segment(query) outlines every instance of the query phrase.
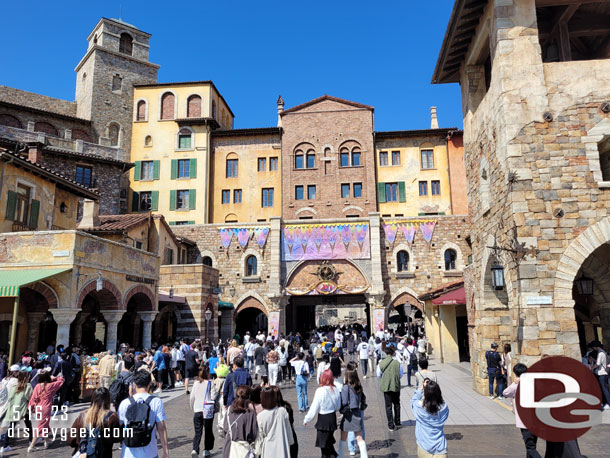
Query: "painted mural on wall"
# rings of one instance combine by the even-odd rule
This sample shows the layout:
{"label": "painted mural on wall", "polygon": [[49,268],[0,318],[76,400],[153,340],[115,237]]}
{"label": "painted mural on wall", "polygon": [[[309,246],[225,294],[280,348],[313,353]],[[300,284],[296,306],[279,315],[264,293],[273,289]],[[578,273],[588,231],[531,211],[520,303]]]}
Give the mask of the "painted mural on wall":
{"label": "painted mural on wall", "polygon": [[287,225],[282,228],[282,261],[288,261],[338,259],[370,259],[369,223],[338,223],[336,224],[317,224]]}
{"label": "painted mural on wall", "polygon": [[425,242],[429,244],[431,242],[436,224],[436,220],[410,220],[408,221],[393,221],[390,223],[384,223],[383,226],[385,232],[386,238],[391,245],[392,245],[401,231],[406,241],[410,244],[413,244],[416,234],[418,228]]}
{"label": "painted mural on wall", "polygon": [[[314,266],[304,266],[300,272],[300,277],[295,280],[302,280],[294,282],[286,286],[286,292],[291,295],[295,295],[299,296],[306,295],[354,294],[361,294],[367,291],[370,287],[361,274],[355,275],[348,274],[345,280],[339,279],[349,272],[337,270],[336,266],[325,260],[316,267],[315,275],[311,270]],[[308,276],[316,275],[316,279],[307,280]]]}

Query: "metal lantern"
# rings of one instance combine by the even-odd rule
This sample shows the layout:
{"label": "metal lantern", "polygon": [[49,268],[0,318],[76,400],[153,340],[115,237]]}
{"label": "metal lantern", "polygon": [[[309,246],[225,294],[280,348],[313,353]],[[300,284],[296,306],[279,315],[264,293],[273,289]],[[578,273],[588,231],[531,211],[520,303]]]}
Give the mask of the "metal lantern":
{"label": "metal lantern", "polygon": [[575,281],[578,294],[580,295],[587,296],[593,295],[593,280],[585,276],[583,276]]}
{"label": "metal lantern", "polygon": [[205,318],[206,322],[209,322],[211,320],[212,316],[212,311],[208,308],[204,313]]}
{"label": "metal lantern", "polygon": [[504,268],[498,263],[496,262],[492,265],[491,270],[492,280],[492,284],[495,290],[500,290],[504,289],[505,284],[504,275]]}
{"label": "metal lantern", "polygon": [[169,292],[169,298],[172,299],[173,299],[174,295],[174,291],[173,286],[171,286]]}

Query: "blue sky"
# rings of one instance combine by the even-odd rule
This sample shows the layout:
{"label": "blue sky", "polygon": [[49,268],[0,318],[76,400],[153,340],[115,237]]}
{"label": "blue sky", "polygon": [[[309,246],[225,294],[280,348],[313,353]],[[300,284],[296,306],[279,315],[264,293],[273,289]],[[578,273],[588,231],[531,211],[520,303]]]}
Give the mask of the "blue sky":
{"label": "blue sky", "polygon": [[86,38],[101,16],[119,18],[122,3],[122,19],[152,34],[150,61],[160,64],[159,82],[213,79],[236,115],[235,128],[275,126],[277,95],[282,94],[288,108],[326,93],[375,106],[375,130],[429,129],[429,106],[437,105],[441,127],[462,126],[459,85],[431,85],[430,81],[454,0],[419,2],[413,0],[368,2],[360,0],[260,1],[191,1],[79,0],[38,1],[23,0],[3,4],[0,25],[2,65],[0,84],[66,99],[73,100],[75,79],[74,68],[86,50]]}

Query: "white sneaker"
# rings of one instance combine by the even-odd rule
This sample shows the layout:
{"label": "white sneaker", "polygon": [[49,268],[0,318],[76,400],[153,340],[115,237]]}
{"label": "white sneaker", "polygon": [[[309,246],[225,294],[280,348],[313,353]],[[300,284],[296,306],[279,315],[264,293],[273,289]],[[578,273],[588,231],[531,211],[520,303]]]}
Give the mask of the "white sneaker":
{"label": "white sneaker", "polygon": [[158,388],[152,393],[156,394],[158,394],[162,393],[162,389],[161,388]]}
{"label": "white sneaker", "polygon": [[354,451],[350,451],[349,454],[351,456],[355,456],[356,454],[356,452]]}
{"label": "white sneaker", "polygon": [[196,458],[198,457],[198,453],[194,450],[192,450],[191,455],[192,458]]}
{"label": "white sneaker", "polygon": [[365,375],[363,375],[363,379],[366,379],[368,377]]}
{"label": "white sneaker", "polygon": [[8,446],[4,447],[1,447],[0,450],[0,454],[1,454],[12,451],[12,447]]}
{"label": "white sneaker", "polygon": [[492,395],[488,397],[489,399],[493,400],[495,397]]}
{"label": "white sneaker", "polygon": [[608,404],[606,404],[603,409],[604,410],[610,410],[610,405]]}

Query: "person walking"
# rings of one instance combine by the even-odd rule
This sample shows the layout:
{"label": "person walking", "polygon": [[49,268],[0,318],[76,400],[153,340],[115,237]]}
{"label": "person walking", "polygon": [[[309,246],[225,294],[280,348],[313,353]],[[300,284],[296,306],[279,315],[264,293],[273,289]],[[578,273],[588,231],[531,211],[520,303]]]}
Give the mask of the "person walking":
{"label": "person walking", "polygon": [[248,458],[253,456],[254,450],[253,450],[258,434],[258,426],[256,414],[250,403],[250,397],[251,387],[244,385],[237,387],[235,397],[227,410],[222,430],[225,436],[222,458]]}
{"label": "person walking", "polygon": [[449,408],[443,399],[440,387],[436,382],[429,380],[425,380],[423,386],[415,391],[411,400],[411,409],[415,418],[416,424],[415,430],[416,440],[418,447],[418,458],[442,458],[447,456],[447,443],[443,429],[449,415]]}
{"label": "person walking", "polygon": [[101,359],[98,364],[99,370],[100,382],[100,386],[105,388],[109,388],[114,374],[116,361],[115,360],[113,351],[109,350]]}
{"label": "person walking", "polygon": [[299,352],[296,357],[291,360],[290,362],[296,374],[296,386],[298,401],[298,407],[300,412],[305,412],[309,407],[307,390],[310,371],[309,365],[307,363],[304,359],[304,352]]}
{"label": "person walking", "polygon": [[373,335],[369,336],[368,345],[369,356],[368,363],[369,363],[368,372],[374,374],[375,369],[376,365],[377,362],[375,358],[376,354],[375,349],[375,339]]}
{"label": "person walking", "polygon": [[503,399],[502,393],[503,391],[503,386],[501,370],[501,357],[497,350],[499,345],[495,342],[491,344],[491,350],[486,351],[485,355],[487,364],[487,371],[489,383],[489,399],[495,399],[494,390],[494,380],[496,381],[499,395],[499,399]]}
{"label": "person walking", "polygon": [[368,366],[369,352],[369,347],[365,336],[361,337],[361,341],[358,345],[356,350],[358,351],[363,375],[363,378],[366,379]]}
{"label": "person walking", "polygon": [[503,375],[503,382],[505,387],[509,386],[511,382],[512,376],[512,357],[511,353],[512,349],[510,343],[504,343],[501,364]]}
{"label": "person walking", "polygon": [[594,373],[597,377],[601,387],[603,397],[602,404],[603,409],[606,410],[610,409],[610,393],[608,387],[608,378],[607,355],[600,341],[595,341],[591,343],[592,348],[598,353],[594,364],[592,368]]}
{"label": "person walking", "polygon": [[388,430],[393,432],[401,426],[400,413],[400,380],[402,376],[402,368],[399,362],[393,358],[395,350],[393,346],[387,346],[385,353],[386,357],[378,364],[377,376],[381,377],[380,388],[384,395],[385,406],[388,423]]}
{"label": "person walking", "polygon": [[185,378],[184,385],[187,396],[190,394],[189,387],[189,380],[196,378],[198,374],[199,356],[193,347],[193,345],[191,345],[185,354]]}
{"label": "person walking", "polygon": [[303,423],[305,426],[313,420],[316,415],[318,416],[315,426],[317,432],[315,446],[321,449],[321,458],[336,458],[337,454],[334,447],[335,441],[334,432],[337,428],[337,422],[336,413],[339,409],[341,405],[341,395],[334,385],[334,378],[330,369],[323,372],[320,381],[320,387],[316,389],[313,401],[311,407],[305,416]]}
{"label": "person walking", "polygon": [[28,404],[29,412],[34,412],[36,417],[40,418],[35,429],[33,431],[32,440],[28,449],[28,453],[34,450],[39,437],[43,437],[44,448],[48,448],[48,443],[47,439],[51,415],[53,397],[63,384],[65,380],[61,377],[56,378],[51,376],[50,370],[42,370],[38,376],[38,382],[34,390]]}
{"label": "person walking", "polygon": [[282,395],[281,390],[278,389],[278,405],[285,408],[288,414],[289,420],[291,427],[294,441],[290,446],[290,458],[298,458],[298,439],[294,429],[294,412],[291,404],[283,399]]}
{"label": "person walking", "polygon": [[[73,379],[73,368],[70,362],[70,355],[66,352],[62,352],[59,356],[58,360],[54,367],[51,376],[60,377],[64,379],[64,381],[58,393],[57,405],[60,407],[67,403],[67,395]],[[114,366],[110,371],[114,375]]]}
{"label": "person walking", "polygon": [[294,442],[294,436],[287,410],[280,403],[280,389],[276,386],[269,386],[263,388],[260,396],[263,409],[257,416],[258,430],[259,437],[257,454],[261,458],[286,458],[290,456],[291,447]]}
{"label": "person walking", "polygon": [[[232,404],[237,388],[243,385],[252,386],[252,377],[244,367],[244,360],[240,355],[234,359],[233,368],[233,372],[228,374],[223,389],[223,397],[224,405],[228,406]],[[250,400],[250,394],[248,391],[248,400]]]}
{"label": "person walking", "polygon": [[278,362],[279,368],[278,368],[280,384],[285,383],[289,378],[288,354],[285,348],[281,345],[279,345],[278,348],[279,361]]}
{"label": "person walking", "polygon": [[230,346],[228,350],[227,349],[227,354],[226,358],[229,366],[232,366],[235,358],[241,355],[242,351],[238,346],[238,342],[234,339],[230,344]]}
{"label": "person walking", "polygon": [[423,334],[422,334],[417,341],[418,360],[419,359],[427,358],[427,348],[428,342],[427,337]]}
{"label": "person walking", "polygon": [[267,365],[268,363],[269,385],[273,386],[277,385],[278,376],[279,368],[279,360],[280,358],[278,353],[275,349],[275,345],[271,342],[269,345],[269,351],[266,357]]}
{"label": "person walking", "polygon": [[2,446],[0,449],[0,456],[4,453],[11,451],[13,449],[8,445],[9,435],[8,431],[23,419],[26,425],[26,429],[31,435],[32,427],[28,411],[28,404],[33,392],[32,386],[29,382],[29,372],[24,370],[17,373],[17,384],[11,383],[7,388],[7,399],[5,413],[0,426],[0,435]]}
{"label": "person walking", "polygon": [[[411,376],[417,372],[418,361],[417,352],[413,339],[409,337],[407,340],[407,345],[404,350],[407,362],[407,386],[411,387]],[[427,361],[427,359],[422,359],[422,361]]]}
{"label": "person walking", "polygon": [[267,376],[266,365],[265,367],[266,355],[266,350],[264,346],[264,341],[257,340],[257,346],[254,353],[255,373],[255,379],[258,380],[258,376]]}
{"label": "person walking", "polygon": [[421,388],[423,385],[425,380],[429,380],[437,382],[436,374],[428,369],[429,365],[429,361],[426,359],[421,359],[419,363],[420,370],[416,374],[416,385]]}
{"label": "person walking", "polygon": [[246,355],[246,370],[251,371],[253,367],[254,356],[256,347],[256,341],[253,339],[248,339],[248,342],[246,343],[244,347],[244,351]]}
{"label": "person walking", "polygon": [[218,395],[215,383],[211,380],[208,366],[203,364],[195,381],[189,397],[190,406],[194,413],[193,418],[194,430],[193,445],[191,455],[194,458],[199,456],[202,433],[205,432],[204,445],[204,457],[210,456],[214,447],[213,420],[214,422],[215,405]]}
{"label": "person walking", "polygon": [[[112,458],[112,452],[113,444],[121,442],[122,438],[122,430],[120,427],[119,417],[111,408],[110,391],[106,388],[100,387],[93,392],[90,407],[76,418],[68,434],[67,442],[74,450],[77,456],[87,455],[88,448],[93,447],[93,444],[89,445],[89,437],[95,437],[95,430],[98,429],[95,451],[100,452],[99,458]],[[78,432],[83,430],[87,430],[86,436]],[[98,440],[101,445],[96,445]]]}
{"label": "person walking", "polygon": [[363,437],[363,409],[366,398],[358,376],[357,368],[350,362],[345,373],[345,383],[341,391],[341,412],[343,415],[340,426],[341,434],[341,438],[339,443],[338,456],[343,458],[345,445],[348,438],[348,433],[354,433],[360,453],[360,458],[368,458],[368,454],[366,444]]}
{"label": "person walking", "polygon": [[322,360],[318,363],[317,374],[317,382],[319,385],[320,381],[321,375],[325,370],[330,369],[330,355],[325,353],[322,358]]}

